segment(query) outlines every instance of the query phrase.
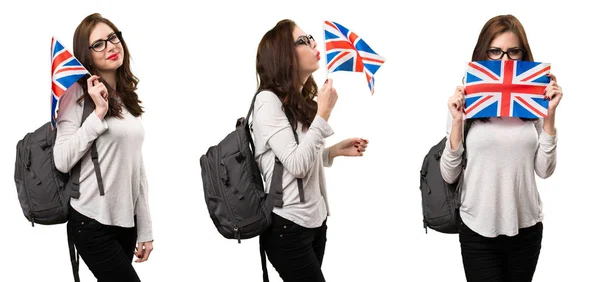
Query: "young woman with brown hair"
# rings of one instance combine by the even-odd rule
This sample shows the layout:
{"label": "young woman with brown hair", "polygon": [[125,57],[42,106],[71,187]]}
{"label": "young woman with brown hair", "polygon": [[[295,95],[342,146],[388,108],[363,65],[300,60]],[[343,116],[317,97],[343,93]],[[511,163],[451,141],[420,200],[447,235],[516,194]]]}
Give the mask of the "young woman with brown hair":
{"label": "young woman with brown hair", "polygon": [[[130,54],[121,32],[112,22],[98,14],[92,14],[85,18],[76,29],[73,40],[74,55],[92,75],[81,79],[66,91],[61,99],[57,122],[57,135],[54,150],[54,158],[57,169],[66,173],[81,160],[81,171],[79,181],[79,197],[70,199],[71,208],[68,229],[78,252],[98,281],[141,281],[131,263],[134,253],[138,258],[135,262],[142,262],[147,260],[153,248],[152,226],[148,202],[148,188],[142,154],[144,131],[140,118],[143,112],[136,92],[138,80],[130,71]],[[99,165],[103,187],[98,184],[89,149],[95,140],[97,149]],[[82,124],[83,105],[84,99],[93,104],[95,109]]]}
{"label": "young woman with brown hair", "polygon": [[[327,122],[338,98],[331,79],[327,80],[323,87],[319,90],[311,74],[319,68],[320,53],[312,36],[308,35],[291,20],[283,20],[265,34],[258,46],[256,68],[259,84],[254,109],[253,132],[256,147],[255,157],[266,183],[265,187],[269,188],[276,160],[283,164],[283,207],[273,209],[273,224],[260,238],[261,247],[266,250],[268,258],[284,281],[325,281],[321,268],[325,250],[327,225],[326,220],[329,213],[324,167],[330,166],[336,156],[362,156],[367,146],[367,140],[359,138],[347,139],[328,148],[324,146],[326,138],[333,134],[333,130]],[[292,130],[296,132],[299,141],[297,144]],[[301,179],[304,187],[299,186],[297,179]]]}
{"label": "young woman with brown hair", "polygon": [[[543,226],[542,204],[536,185],[535,174],[542,178],[550,177],[555,170],[557,139],[555,125],[556,109],[562,97],[562,90],[553,75],[549,75],[551,80],[545,91],[545,98],[549,99],[548,116],[543,119],[496,118],[467,119],[469,130],[465,142],[468,149],[468,164],[465,169],[461,196],[460,217],[462,221],[459,232],[464,269],[468,281],[532,281],[540,252]],[[473,53],[472,61],[493,60],[518,60],[533,61],[533,56],[523,26],[513,15],[501,15],[491,19],[484,25]],[[464,87],[459,85],[447,103],[452,119],[449,123],[447,143],[440,162],[442,175],[446,182],[453,183],[457,181],[462,170],[463,132]]]}

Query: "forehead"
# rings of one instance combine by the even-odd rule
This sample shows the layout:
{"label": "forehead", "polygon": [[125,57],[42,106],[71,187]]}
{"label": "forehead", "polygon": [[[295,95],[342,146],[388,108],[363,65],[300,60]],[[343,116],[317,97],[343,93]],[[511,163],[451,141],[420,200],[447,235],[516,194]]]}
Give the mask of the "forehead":
{"label": "forehead", "polygon": [[295,26],[292,34],[294,39],[297,39],[299,36],[306,35],[306,34],[302,29],[297,26],[296,27]]}
{"label": "forehead", "polygon": [[512,32],[508,31],[503,33],[502,33],[494,38],[490,44],[490,47],[507,48],[520,47],[521,43],[519,37],[515,34]]}
{"label": "forehead", "polygon": [[107,24],[103,23],[97,23],[92,30],[90,34],[89,40],[90,44],[100,39],[106,39],[110,34],[114,32],[114,30],[110,28]]}

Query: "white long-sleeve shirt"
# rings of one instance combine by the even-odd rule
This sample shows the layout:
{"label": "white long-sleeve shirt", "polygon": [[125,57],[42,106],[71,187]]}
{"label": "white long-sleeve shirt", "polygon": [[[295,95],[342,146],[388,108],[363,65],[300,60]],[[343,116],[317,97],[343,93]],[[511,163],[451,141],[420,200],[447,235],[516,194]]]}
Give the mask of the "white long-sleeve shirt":
{"label": "white long-sleeve shirt", "polygon": [[[80,187],[80,195],[79,199],[71,198],[70,204],[76,211],[105,225],[113,225],[123,227],[137,227],[138,242],[145,242],[153,240],[151,219],[148,204],[148,188],[141,149],[144,139],[144,129],[140,119],[133,116],[122,105],[122,119],[115,117],[108,117],[103,120],[99,119],[95,112],[92,112],[80,128],[83,111],[83,103],[76,102],[84,93],[80,85],[76,83],[63,94],[60,100],[59,113],[57,120],[57,134],[54,150],[54,161],[58,170],[67,173],[81,158]],[[96,139],[100,169],[105,191],[105,195],[101,197],[89,149]],[[137,224],[133,221],[136,215]]]}
{"label": "white long-sleeve shirt", "polygon": [[[282,102],[272,91],[262,91],[257,97],[254,105],[253,124],[253,133],[255,141],[255,158],[266,183],[265,190],[269,192],[276,156],[284,166],[282,179],[283,195],[283,208],[274,207],[273,212],[278,215],[306,228],[315,228],[320,226],[329,214],[326,186],[324,171],[324,166],[331,166],[329,158],[329,149],[325,147],[325,139],[333,134],[333,130],[324,119],[317,115],[306,132],[302,132],[302,124],[298,122],[297,131],[299,144],[296,143],[291,126],[282,108]],[[296,177],[303,180],[305,203],[300,202]]]}
{"label": "white long-sleeve shirt", "polygon": [[[517,118],[490,118],[490,122],[474,122],[467,134],[467,163],[461,195],[460,215],[464,223],[475,232],[486,237],[495,237],[499,235],[513,236],[518,234],[520,228],[530,227],[543,220],[542,204],[536,184],[535,174],[542,178],[551,177],[556,165],[556,156],[557,136],[551,136],[542,130],[543,120],[533,121],[523,121]],[[440,163],[442,176],[447,183],[454,183],[460,174],[464,148],[461,142],[456,150],[451,150],[450,143],[451,124],[449,121],[447,133],[448,138]]]}

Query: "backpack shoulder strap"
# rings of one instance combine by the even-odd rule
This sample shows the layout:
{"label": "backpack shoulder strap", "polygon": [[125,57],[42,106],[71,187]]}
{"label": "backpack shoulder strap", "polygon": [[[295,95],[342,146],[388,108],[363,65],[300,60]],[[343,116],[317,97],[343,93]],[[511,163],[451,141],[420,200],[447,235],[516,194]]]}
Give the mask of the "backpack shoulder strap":
{"label": "backpack shoulder strap", "polygon": [[[282,184],[283,170],[283,166],[280,160],[275,156],[275,163],[269,193],[273,198],[275,207],[283,207],[283,189]],[[296,178],[297,182],[300,200],[303,204],[305,201],[303,183],[302,179]],[[257,96],[262,90],[257,90],[254,96],[249,110],[246,117],[247,122],[254,109],[254,104]],[[292,125],[292,130],[296,143],[299,144],[298,136],[295,130],[294,131]],[[250,137],[250,141],[254,154],[254,146],[252,141]],[[289,122],[289,116],[288,119]]]}
{"label": "backpack shoulder strap", "polygon": [[[101,196],[104,196],[104,190],[98,158],[98,154],[96,145],[96,141],[93,141],[91,148],[90,147],[92,160],[93,163],[99,190]],[[73,168],[71,171],[71,177],[70,177],[72,184],[71,197],[75,198],[79,198],[80,194],[79,187],[80,179],[81,163],[81,159]],[[94,110],[94,106],[93,102],[90,98],[86,97],[83,99],[84,107],[80,126],[82,126],[84,122],[87,118]]]}

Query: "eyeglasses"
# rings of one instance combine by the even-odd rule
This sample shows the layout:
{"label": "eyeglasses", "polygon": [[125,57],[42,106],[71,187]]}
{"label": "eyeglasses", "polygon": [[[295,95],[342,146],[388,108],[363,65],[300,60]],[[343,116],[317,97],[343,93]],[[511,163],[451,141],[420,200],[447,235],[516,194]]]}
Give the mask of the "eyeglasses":
{"label": "eyeglasses", "polygon": [[107,42],[111,41],[110,42],[115,45],[121,42],[122,39],[120,30],[118,32],[110,34],[107,39],[100,39],[96,41],[90,46],[89,45],[89,49],[92,49],[97,52],[101,52],[105,50],[107,46]]}
{"label": "eyeglasses", "polygon": [[523,55],[525,52],[525,50],[521,48],[512,48],[505,51],[499,48],[491,48],[487,50],[487,55],[490,59],[495,60],[501,60],[505,54],[507,55],[510,60],[518,60],[522,59]]}
{"label": "eyeglasses", "polygon": [[294,42],[296,46],[301,45],[306,45],[310,47],[312,43],[313,41],[314,43],[314,37],[311,35],[302,35],[298,37],[298,39]]}

